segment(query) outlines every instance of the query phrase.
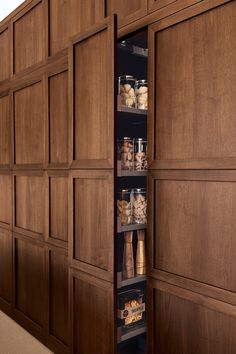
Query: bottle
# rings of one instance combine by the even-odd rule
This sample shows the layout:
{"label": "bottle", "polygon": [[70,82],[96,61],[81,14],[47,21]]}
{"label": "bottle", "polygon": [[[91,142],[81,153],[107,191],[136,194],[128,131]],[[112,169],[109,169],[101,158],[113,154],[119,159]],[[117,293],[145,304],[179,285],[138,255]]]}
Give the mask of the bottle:
{"label": "bottle", "polygon": [[146,273],[146,264],[145,245],[145,230],[138,230],[137,233],[137,238],[138,242],[137,245],[136,264],[136,271],[137,275],[145,275]]}
{"label": "bottle", "polygon": [[128,279],[134,277],[134,266],[133,247],[133,243],[132,245],[133,237],[133,231],[128,231],[130,232],[125,232],[124,237],[124,243],[123,262],[123,279]]}

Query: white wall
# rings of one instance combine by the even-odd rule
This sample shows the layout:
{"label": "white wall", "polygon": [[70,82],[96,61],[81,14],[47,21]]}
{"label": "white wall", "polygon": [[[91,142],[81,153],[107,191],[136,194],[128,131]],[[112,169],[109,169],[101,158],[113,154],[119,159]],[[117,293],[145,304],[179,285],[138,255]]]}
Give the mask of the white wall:
{"label": "white wall", "polygon": [[6,17],[16,8],[22,3],[25,1],[23,0],[0,0],[0,21],[1,21]]}

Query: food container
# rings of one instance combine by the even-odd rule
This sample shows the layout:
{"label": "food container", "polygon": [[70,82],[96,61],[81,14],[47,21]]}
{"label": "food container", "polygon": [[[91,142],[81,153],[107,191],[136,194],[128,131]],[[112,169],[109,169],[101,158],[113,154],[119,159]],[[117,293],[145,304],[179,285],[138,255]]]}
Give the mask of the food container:
{"label": "food container", "polygon": [[132,192],[132,207],[133,223],[136,224],[146,224],[147,222],[147,204],[146,193],[146,189],[142,188],[143,189],[134,189]]}
{"label": "food container", "polygon": [[131,289],[133,290],[126,291],[119,294],[118,301],[118,317],[122,323],[122,334],[124,334],[141,326],[145,323],[145,301],[144,292],[139,289]]}
{"label": "food container", "polygon": [[141,138],[139,138],[134,140],[134,169],[138,171],[146,170],[147,168],[147,141],[145,141]]}
{"label": "food container", "polygon": [[131,197],[132,191],[128,189],[124,189],[118,193],[117,208],[117,215],[120,219],[121,223],[121,225],[128,225],[132,223],[132,214]]}
{"label": "food container", "polygon": [[123,75],[125,76],[120,76],[119,79],[118,83],[119,85],[118,90],[120,97],[122,106],[131,107],[135,107],[136,105],[136,99],[135,90],[136,82],[136,78],[130,75]]}
{"label": "food container", "polygon": [[118,158],[121,162],[121,169],[124,170],[132,170],[133,168],[133,139],[131,139],[128,137],[124,137],[123,139],[118,142]]}
{"label": "food container", "polygon": [[136,107],[139,109],[147,110],[148,108],[148,84],[146,80],[140,80],[136,81],[135,89],[136,99]]}

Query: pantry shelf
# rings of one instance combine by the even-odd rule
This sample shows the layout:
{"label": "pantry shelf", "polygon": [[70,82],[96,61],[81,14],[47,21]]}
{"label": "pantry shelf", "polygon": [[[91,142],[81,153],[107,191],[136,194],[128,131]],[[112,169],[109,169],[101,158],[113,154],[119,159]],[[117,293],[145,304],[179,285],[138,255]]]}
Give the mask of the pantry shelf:
{"label": "pantry shelf", "polygon": [[146,281],[147,278],[146,275],[137,275],[134,277],[129,279],[123,280],[122,279],[122,272],[118,272],[117,275],[117,288],[119,288],[119,289],[123,287],[139,283],[140,282]]}
{"label": "pantry shelf", "polygon": [[147,176],[147,170],[138,171],[134,170],[122,170],[121,167],[121,161],[117,161],[117,177],[132,177]]}
{"label": "pantry shelf", "polygon": [[130,107],[123,106],[118,103],[117,107],[117,111],[120,112],[126,113],[137,114],[145,116],[147,115],[147,110],[134,108]]}
{"label": "pantry shelf", "polygon": [[122,334],[122,328],[120,327],[118,327],[117,335],[118,343],[120,343],[132,338],[133,338],[144,333],[146,333],[146,326],[142,326],[125,334]]}
{"label": "pantry shelf", "polygon": [[143,58],[147,59],[148,57],[148,50],[147,48],[143,48],[139,46],[131,45],[127,45],[127,42],[126,44],[124,40],[123,42],[122,42],[118,44],[118,48],[122,50],[124,52],[133,55]]}
{"label": "pantry shelf", "polygon": [[147,224],[135,224],[125,225],[121,225],[121,222],[119,216],[117,219],[117,233],[120,233],[130,231],[145,229],[147,228]]}

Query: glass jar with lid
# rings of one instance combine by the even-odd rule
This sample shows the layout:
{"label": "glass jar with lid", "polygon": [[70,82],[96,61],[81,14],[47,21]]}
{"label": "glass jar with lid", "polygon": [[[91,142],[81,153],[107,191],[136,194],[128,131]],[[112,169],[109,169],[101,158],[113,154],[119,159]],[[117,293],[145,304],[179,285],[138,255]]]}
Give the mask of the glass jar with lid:
{"label": "glass jar with lid", "polygon": [[147,80],[140,80],[136,81],[136,86],[135,90],[136,96],[136,106],[138,109],[142,109],[147,110],[148,108],[148,84]]}
{"label": "glass jar with lid", "polygon": [[118,80],[118,91],[120,96],[121,104],[122,105],[128,107],[135,107],[136,105],[136,98],[135,91],[136,79],[134,76],[130,75],[122,75],[124,76],[120,76]]}
{"label": "glass jar with lid", "polygon": [[133,219],[133,223],[138,224],[146,224],[147,222],[147,208],[146,189],[144,188],[138,188],[132,190],[132,209]]}
{"label": "glass jar with lid", "polygon": [[133,139],[132,139],[129,137],[124,137],[123,139],[118,141],[118,158],[121,162],[121,169],[124,170],[132,170],[133,168],[133,151],[134,153],[133,144]]}
{"label": "glass jar with lid", "polygon": [[132,223],[132,207],[131,198],[132,190],[128,189],[124,189],[118,192],[117,209],[117,215],[120,219],[121,225],[128,225]]}
{"label": "glass jar with lid", "polygon": [[134,169],[138,171],[146,170],[147,168],[147,141],[146,141],[141,138],[136,138],[138,139],[134,139]]}
{"label": "glass jar with lid", "polygon": [[140,289],[133,289],[131,290],[125,291],[119,294],[118,301],[118,317],[121,321],[122,325],[122,334],[128,333],[131,330],[135,330],[133,329],[138,328],[145,323],[145,298],[144,291]]}

